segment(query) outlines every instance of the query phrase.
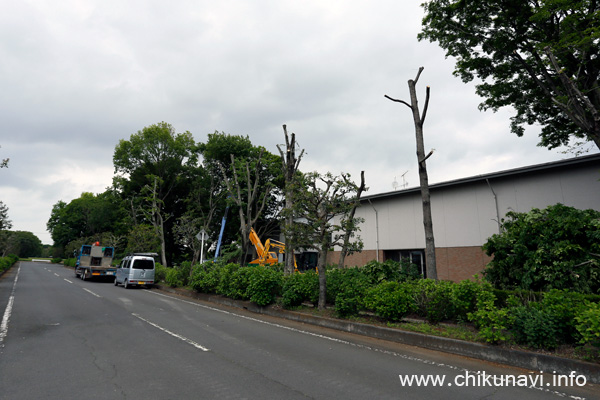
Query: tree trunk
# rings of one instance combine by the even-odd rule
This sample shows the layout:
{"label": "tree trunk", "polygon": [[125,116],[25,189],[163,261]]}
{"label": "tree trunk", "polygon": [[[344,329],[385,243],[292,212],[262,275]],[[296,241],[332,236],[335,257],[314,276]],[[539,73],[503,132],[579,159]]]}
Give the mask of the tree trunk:
{"label": "tree trunk", "polygon": [[326,267],[328,250],[327,245],[321,245],[321,247],[319,250],[319,259],[317,264],[319,280],[319,290],[318,309],[323,311],[326,307]]}
{"label": "tree trunk", "polygon": [[277,145],[279,151],[282,159],[282,165],[285,178],[285,207],[286,211],[285,222],[285,258],[284,274],[290,274],[294,272],[295,268],[294,262],[295,258],[295,238],[293,233],[294,215],[293,211],[294,205],[294,189],[293,185],[298,167],[303,154],[304,150],[301,151],[300,156],[296,159],[295,150],[296,143],[294,133],[291,134],[291,142],[289,139],[285,123],[283,127],[286,145],[286,150],[285,155],[281,148]]}
{"label": "tree trunk", "polygon": [[[437,274],[434,237],[431,210],[430,195],[428,183],[428,176],[426,166],[426,159],[431,153],[426,158],[424,149],[423,128],[423,124],[427,108],[424,109],[423,118],[419,114],[418,102],[416,92],[416,80],[409,80],[408,83],[410,94],[416,137],[419,178],[422,201],[423,213],[423,222],[425,234],[426,250],[425,255],[427,278],[437,280]],[[429,87],[427,87],[427,101],[429,98]]]}
{"label": "tree trunk", "polygon": [[420,66],[416,79],[408,81],[411,102],[410,104],[402,100],[398,100],[385,95],[385,97],[393,101],[403,103],[411,109],[413,115],[416,137],[418,165],[423,212],[423,222],[425,234],[426,250],[426,273],[428,278],[437,280],[437,274],[434,238],[430,198],[426,165],[425,160],[431,156],[433,150],[426,156],[424,152],[423,127],[427,112],[430,94],[429,85],[426,90],[426,99],[422,114],[420,114],[416,92],[416,84],[424,68]]}

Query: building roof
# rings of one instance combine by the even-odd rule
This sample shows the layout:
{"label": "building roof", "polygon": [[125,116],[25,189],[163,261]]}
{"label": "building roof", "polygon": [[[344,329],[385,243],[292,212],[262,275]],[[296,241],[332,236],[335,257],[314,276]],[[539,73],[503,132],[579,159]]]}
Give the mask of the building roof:
{"label": "building roof", "polygon": [[[492,173],[479,175],[447,181],[429,185],[430,190],[444,187],[455,186],[498,178],[508,177],[516,175],[520,175],[545,170],[549,170],[573,166],[581,164],[598,164],[600,168],[600,153],[583,156],[562,160],[539,164],[511,169],[501,171]],[[377,199],[402,195],[416,192],[420,192],[420,187],[416,187],[364,196],[361,197],[361,200]]]}

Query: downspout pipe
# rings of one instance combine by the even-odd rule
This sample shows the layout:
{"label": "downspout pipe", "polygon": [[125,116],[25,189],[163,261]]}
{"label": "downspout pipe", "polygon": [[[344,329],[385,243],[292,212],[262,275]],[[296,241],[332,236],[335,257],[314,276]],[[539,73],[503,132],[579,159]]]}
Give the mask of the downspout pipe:
{"label": "downspout pipe", "polygon": [[376,259],[378,263],[379,261],[379,230],[378,217],[378,213],[376,209],[373,205],[370,199],[368,199],[369,204],[370,204],[373,209],[375,213],[376,229]]}
{"label": "downspout pipe", "polygon": [[496,216],[496,220],[498,227],[498,232],[500,235],[501,231],[500,215],[499,211],[497,195],[496,194],[490,183],[488,178],[486,178],[486,181],[493,195],[494,200],[495,204]]}

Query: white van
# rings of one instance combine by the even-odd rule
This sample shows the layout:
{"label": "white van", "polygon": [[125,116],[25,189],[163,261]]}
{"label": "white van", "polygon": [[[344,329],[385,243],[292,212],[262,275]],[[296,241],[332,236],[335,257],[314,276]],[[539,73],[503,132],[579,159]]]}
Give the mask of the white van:
{"label": "white van", "polygon": [[116,277],[114,281],[115,286],[122,284],[126,289],[132,286],[140,285],[144,285],[148,286],[154,284],[155,276],[155,258],[159,255],[155,253],[134,253],[124,257],[116,271]]}

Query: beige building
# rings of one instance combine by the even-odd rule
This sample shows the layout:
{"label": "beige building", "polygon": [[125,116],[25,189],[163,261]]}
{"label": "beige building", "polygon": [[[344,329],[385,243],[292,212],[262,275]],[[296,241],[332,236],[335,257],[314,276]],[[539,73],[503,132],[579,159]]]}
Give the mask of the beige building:
{"label": "beige building", "polygon": [[[600,210],[600,153],[554,162],[503,171],[430,185],[433,224],[436,250],[438,278],[455,281],[471,278],[482,271],[489,260],[481,248],[491,235],[499,232],[499,222],[508,211],[527,212],[534,208],[543,208],[558,203],[577,208]],[[409,257],[425,271],[424,249],[425,245],[420,188],[413,188],[363,197],[356,216],[364,218],[359,234],[364,243],[364,251],[346,257],[346,266],[361,266],[372,260],[382,261]],[[336,263],[339,257],[339,251],[332,251],[328,256],[330,263]]]}

